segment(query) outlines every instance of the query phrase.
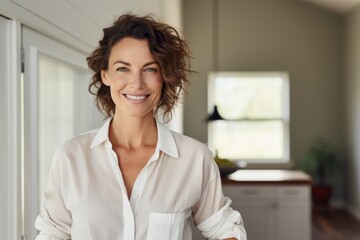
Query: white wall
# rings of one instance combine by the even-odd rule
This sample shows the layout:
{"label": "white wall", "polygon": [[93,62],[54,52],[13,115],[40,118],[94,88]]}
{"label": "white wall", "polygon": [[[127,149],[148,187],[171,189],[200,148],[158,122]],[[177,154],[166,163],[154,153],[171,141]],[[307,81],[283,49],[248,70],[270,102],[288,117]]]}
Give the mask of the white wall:
{"label": "white wall", "polygon": [[360,6],[348,14],[346,24],[346,72],[345,96],[346,108],[346,134],[347,158],[348,163],[347,168],[347,203],[349,208],[352,212],[360,221],[360,144]]}
{"label": "white wall", "polygon": [[[183,34],[182,21],[182,7],[181,0],[162,0],[163,4],[162,5],[162,20],[172,26],[178,30],[180,34]],[[183,133],[183,97],[182,97],[180,102],[175,109],[172,119],[169,123],[167,123],[168,128],[172,129],[174,131],[181,133]]]}

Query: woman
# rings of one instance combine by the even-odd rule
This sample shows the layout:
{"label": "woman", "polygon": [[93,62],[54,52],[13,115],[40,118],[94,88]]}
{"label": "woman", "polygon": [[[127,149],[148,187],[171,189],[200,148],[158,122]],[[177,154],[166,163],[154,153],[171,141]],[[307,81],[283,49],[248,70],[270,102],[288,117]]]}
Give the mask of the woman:
{"label": "woman", "polygon": [[165,24],[157,22],[149,16],[141,17],[127,14],[120,17],[111,27],[104,29],[104,35],[97,48],[88,58],[88,66],[95,72],[88,90],[95,92],[98,108],[109,118],[101,128],[76,137],[63,144],[55,154],[41,212],[35,224],[40,231],[37,239],[78,239],[85,240],[125,239],[150,240],[191,239],[190,217],[193,217],[195,224],[205,237],[211,239],[247,239],[240,214],[229,207],[231,201],[223,196],[218,169],[209,150],[200,142],[169,130],[153,117],[161,112],[165,117],[169,117],[184,84],[188,82],[187,75],[190,71],[188,44],[181,39],[175,29]]}

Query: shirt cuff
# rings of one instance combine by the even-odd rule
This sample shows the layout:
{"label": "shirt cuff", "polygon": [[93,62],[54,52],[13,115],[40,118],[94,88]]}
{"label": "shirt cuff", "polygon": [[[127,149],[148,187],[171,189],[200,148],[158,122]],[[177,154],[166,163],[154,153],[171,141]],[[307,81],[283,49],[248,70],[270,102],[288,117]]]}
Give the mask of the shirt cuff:
{"label": "shirt cuff", "polygon": [[234,237],[240,240],[246,240],[247,238],[242,218],[239,212],[235,211],[230,207],[231,201],[228,197],[225,206],[206,220],[198,225],[196,226],[202,233],[204,237],[211,240],[216,239],[224,239]]}

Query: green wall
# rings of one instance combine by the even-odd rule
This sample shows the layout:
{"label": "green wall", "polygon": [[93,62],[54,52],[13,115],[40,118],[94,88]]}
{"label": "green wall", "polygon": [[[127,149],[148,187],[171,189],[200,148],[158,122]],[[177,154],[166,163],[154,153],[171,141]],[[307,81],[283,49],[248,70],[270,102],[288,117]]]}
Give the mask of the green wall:
{"label": "green wall", "polygon": [[[252,0],[183,0],[183,25],[185,38],[190,41],[194,56],[192,68],[199,73],[192,75],[192,82],[185,97],[184,114],[184,133],[201,141],[207,142],[207,127],[204,121],[207,114],[207,74],[216,69],[220,71],[287,71],[290,76],[290,154],[295,166],[299,164],[311,143],[317,136],[321,136],[339,148],[339,158],[343,161],[344,137],[344,98],[343,93],[344,83],[344,46],[345,16],[337,14],[305,2],[299,1],[270,0],[266,1]],[[332,179],[336,186],[336,197],[340,202],[343,198],[343,183],[341,174]]]}
{"label": "green wall", "polygon": [[348,162],[347,171],[347,186],[346,184],[347,194],[346,198],[348,206],[351,210],[358,218],[360,221],[360,142],[360,7],[358,7],[348,14],[346,21],[346,80],[345,88],[346,112],[346,149]]}

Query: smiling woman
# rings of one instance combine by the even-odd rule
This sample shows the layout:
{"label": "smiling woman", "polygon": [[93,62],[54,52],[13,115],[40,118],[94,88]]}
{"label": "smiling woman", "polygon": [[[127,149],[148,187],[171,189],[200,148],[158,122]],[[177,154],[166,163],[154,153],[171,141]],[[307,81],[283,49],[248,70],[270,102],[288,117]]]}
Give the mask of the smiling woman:
{"label": "smiling woman", "polygon": [[155,118],[160,108],[165,116],[171,116],[171,112],[178,100],[180,91],[187,82],[190,67],[188,45],[178,34],[175,29],[148,16],[123,15],[111,27],[104,29],[104,36],[99,46],[88,59],[88,65],[94,72],[89,89],[96,97],[98,107],[108,119],[101,128],[81,135],[66,142],[56,151],[52,165],[48,187],[45,192],[45,201],[42,207],[42,212],[35,223],[40,232],[37,239],[76,239],[143,240],[180,240],[192,238],[190,223],[191,217],[204,237],[210,239],[235,239],[246,240],[246,235],[241,215],[230,207],[231,200],[223,195],[219,171],[210,151],[205,145],[189,137],[170,131]]}
{"label": "smiling woman", "polygon": [[110,88],[111,97],[115,104],[115,112],[135,117],[144,116],[150,114],[153,118],[153,109],[156,107],[160,100],[163,82],[160,67],[152,55],[149,49],[149,45],[147,40],[139,40],[132,38],[124,38],[113,46],[111,52],[109,59],[109,68],[106,70],[102,70],[101,75],[103,83]]}
{"label": "smiling woman", "polygon": [[[162,107],[165,116],[171,118],[172,111],[179,99],[179,95],[185,84],[188,84],[188,75],[191,71],[189,49],[187,42],[179,37],[178,33],[173,27],[153,21],[153,26],[149,24],[146,19],[136,19],[137,23],[134,22],[134,16],[123,15],[110,27],[104,29],[104,35],[103,39],[99,41],[100,46],[96,49],[88,59],[89,68],[95,72],[90,85],[89,90],[97,97],[97,105],[100,110],[104,112],[107,117],[111,117],[114,113],[115,107],[113,102],[109,95],[110,88],[103,83],[101,74],[103,69],[111,70],[110,55],[115,51],[118,41],[126,37],[130,37],[134,39],[146,41],[148,45],[147,54],[150,53],[157,64],[164,82],[160,102],[156,107],[155,112]],[[128,71],[129,63],[121,59],[117,59],[111,63],[124,64],[117,71]],[[139,50],[136,50],[135,55],[139,54]],[[154,71],[151,68],[147,71]],[[156,31],[151,28],[156,28]],[[146,53],[140,53],[141,55]]]}

